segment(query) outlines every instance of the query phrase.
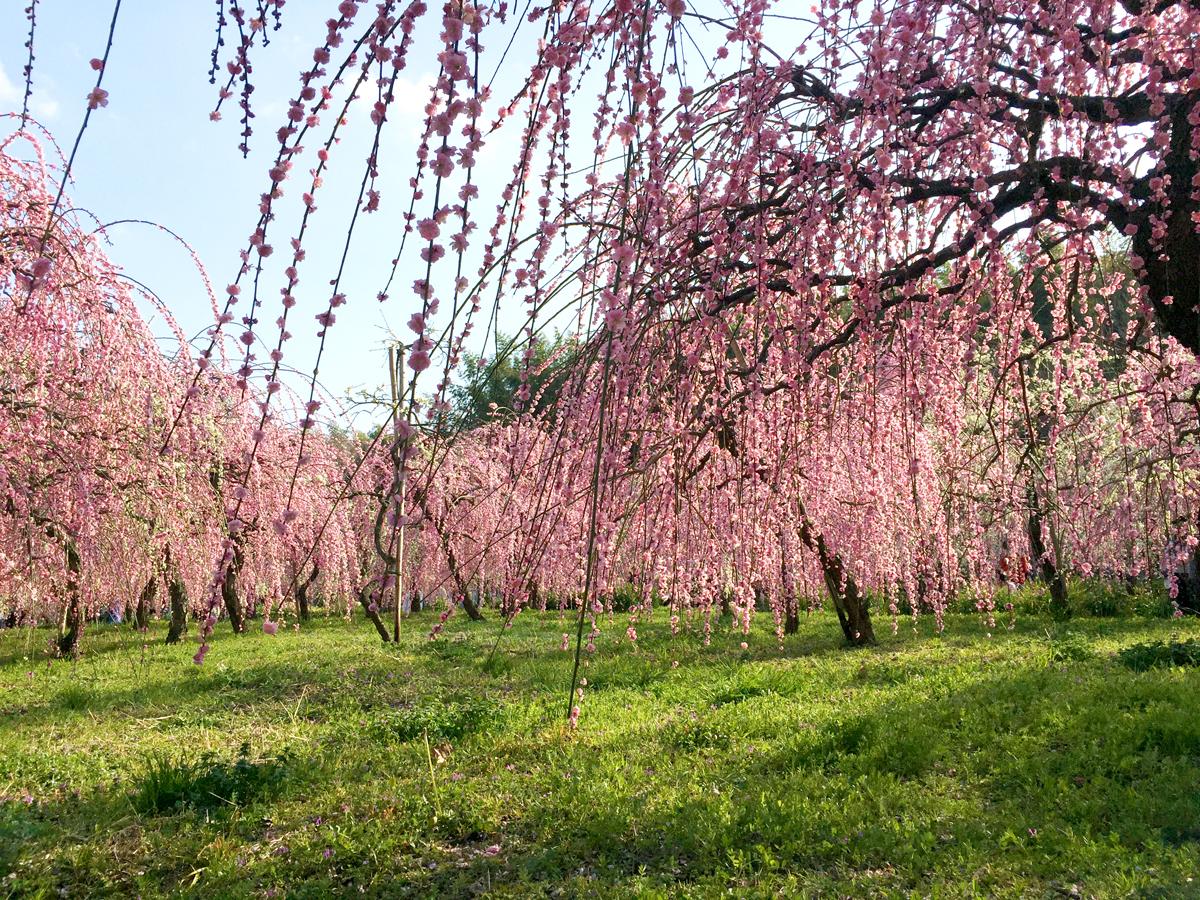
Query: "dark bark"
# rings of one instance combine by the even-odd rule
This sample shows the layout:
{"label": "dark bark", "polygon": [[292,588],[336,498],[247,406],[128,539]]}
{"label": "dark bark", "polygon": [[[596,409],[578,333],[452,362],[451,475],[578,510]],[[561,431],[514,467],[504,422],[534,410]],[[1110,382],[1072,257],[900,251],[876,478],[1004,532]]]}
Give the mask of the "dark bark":
{"label": "dark bark", "polygon": [[297,586],[296,599],[299,618],[303,622],[309,621],[310,615],[310,608],[309,604],[308,593],[319,574],[319,565],[314,563],[312,570],[306,579]]}
{"label": "dark bark", "polygon": [[853,646],[873,645],[876,641],[870,617],[868,601],[853,576],[846,572],[839,554],[829,553],[822,536],[816,536],[816,548],[824,579],[832,600],[847,643]]}
{"label": "dark bark", "polygon": [[[59,626],[57,645],[58,654],[63,657],[77,658],[80,651],[80,643],[84,625],[84,614],[81,593],[81,562],[74,540],[57,523],[36,511],[31,511],[34,520],[47,537],[61,546],[65,554],[66,582],[64,586],[67,600]],[[5,512],[13,514],[13,502],[11,496],[6,503]]]}
{"label": "dark bark", "polygon": [[770,611],[771,607],[770,595],[768,590],[763,586],[757,584],[754,588],[754,608],[756,612],[763,612]]}
{"label": "dark bark", "polygon": [[528,607],[532,609],[539,609],[540,592],[539,586],[536,581],[531,581],[529,585],[529,590]]}
{"label": "dark bark", "polygon": [[187,597],[186,586],[177,572],[172,572],[169,578],[168,593],[170,602],[171,616],[166,642],[170,644],[178,642],[187,631]]}
{"label": "dark bark", "polygon": [[798,604],[794,581],[791,577],[789,565],[789,545],[782,527],[778,534],[781,547],[781,586],[784,611],[784,634],[796,634],[799,627]]}
{"label": "dark bark", "polygon": [[[817,554],[824,578],[847,643],[853,646],[872,645],[876,643],[870,616],[868,600],[851,574],[847,572],[839,554],[830,552],[821,534],[817,533],[808,517],[802,500],[797,497],[797,527],[801,541],[810,551]],[[741,454],[736,441],[736,435],[731,428],[725,428],[726,423],[723,419],[720,426],[724,436],[718,438],[720,445],[736,458]],[[727,611],[728,597],[722,594],[722,612]]]}
{"label": "dark bark", "polygon": [[[911,135],[935,132],[952,116],[957,134],[963,134],[962,104],[981,97],[977,84],[984,83],[992,122],[1003,122],[1028,145],[1025,160],[985,175],[986,193],[958,178],[896,174],[892,200],[945,217],[947,204],[985,211],[969,232],[937,242],[937,249],[923,248],[886,268],[871,282],[881,290],[881,310],[914,302],[914,297],[898,289],[977,251],[984,240],[1000,243],[1039,230],[1042,224],[1062,225],[1064,209],[1091,210],[1096,216],[1079,231],[1097,233],[1106,225],[1132,237],[1131,253],[1145,264],[1134,269],[1160,328],[1192,352],[1200,355],[1200,234],[1194,225],[1200,206],[1193,194],[1200,167],[1193,150],[1200,96],[1190,67],[1157,69],[1161,82],[1151,91],[1146,81],[1111,95],[1053,96],[1015,84],[1037,85],[1036,75],[1017,47],[1004,48],[990,61],[991,75],[974,82],[949,79],[943,84],[935,62],[913,82],[891,84],[897,128]],[[1138,173],[1132,178],[1088,154],[1039,157],[1042,134],[1063,120],[1081,117],[1098,124],[1146,130],[1165,143],[1158,165],[1138,167],[1140,153],[1123,161]],[[746,221],[766,222],[767,242],[773,248],[796,235],[793,198],[811,191],[837,198],[834,215],[848,214],[843,205],[855,201],[857,190],[875,188],[872,171],[837,173],[818,187],[808,180],[780,190],[774,177],[753,201],[725,211],[729,228]],[[816,70],[798,66],[792,71],[792,89],[780,91],[776,102],[794,105],[785,116],[818,115],[828,133],[835,134],[876,111],[859,96],[839,93],[835,78],[828,81]],[[1084,60],[1101,77],[1144,57],[1136,43],[1161,22],[1102,32],[1080,22]],[[763,287],[762,258],[725,263],[729,270],[747,277],[730,279],[714,310],[734,308],[757,299]],[[771,253],[775,270],[764,286],[773,291],[792,292],[787,253]],[[862,320],[853,317],[832,337],[816,345],[808,359],[851,342]],[[840,270],[810,275],[810,281],[841,287],[861,282],[860,272]],[[1168,0],[1154,4],[1122,0],[1122,6],[1162,17],[1176,4],[1196,0]],[[719,244],[717,234],[703,229],[692,235],[692,257],[700,257]],[[1096,37],[1110,46],[1110,58],[1096,52]],[[1124,199],[1114,200],[1111,187],[1124,184]],[[961,291],[962,283],[939,288],[939,294]],[[705,285],[696,282],[679,288],[699,292]],[[1161,177],[1165,196],[1150,186]],[[699,315],[713,315],[714,309],[704,307]]]}
{"label": "dark bark", "polygon": [[133,614],[133,623],[137,629],[142,630],[148,628],[150,611],[157,596],[159,577],[158,572],[152,572],[140,594]]}
{"label": "dark bark", "polygon": [[245,624],[241,600],[238,589],[238,577],[244,563],[244,551],[240,539],[235,539],[233,547],[233,557],[225,573],[221,586],[222,599],[233,631],[240,634],[245,632]]}
{"label": "dark bark", "polygon": [[[1200,354],[1200,241],[1192,216],[1200,211],[1192,198],[1194,180],[1200,172],[1200,166],[1192,156],[1192,126],[1187,119],[1200,103],[1200,91],[1193,91],[1176,107],[1171,116],[1171,136],[1168,150],[1159,169],[1150,175],[1169,174],[1168,205],[1164,210],[1158,203],[1148,202],[1129,219],[1139,228],[1133,237],[1132,250],[1146,263],[1141,278],[1154,309],[1155,317],[1166,332],[1194,353]],[[1157,215],[1165,219],[1166,231],[1160,247],[1154,247],[1151,215]]]}
{"label": "dark bark", "polygon": [[[1053,617],[1063,619],[1070,617],[1070,609],[1064,575],[1057,564],[1055,548],[1047,549],[1042,537],[1042,528],[1044,517],[1036,489],[1031,483],[1027,490],[1029,506],[1028,531],[1033,569],[1038,578],[1048,586],[1050,594],[1050,612]],[[1053,533],[1053,523],[1049,524],[1052,542],[1056,544]]]}
{"label": "dark bark", "polygon": [[799,628],[798,599],[794,590],[787,590],[784,596],[784,633],[789,635],[797,633]]}
{"label": "dark bark", "polygon": [[424,491],[416,491],[415,496],[424,515],[433,525],[437,533],[439,542],[464,610],[472,620],[480,621],[484,618],[478,607],[471,598],[466,580],[462,574],[455,554],[447,536],[442,520],[433,514],[430,508]]}
{"label": "dark bark", "polygon": [[830,595],[847,643],[853,646],[872,645],[876,643],[870,616],[868,600],[851,574],[846,571],[840,555],[829,551],[822,535],[816,534],[801,504],[799,514],[799,533],[804,544],[817,555],[825,582]]}
{"label": "dark bark", "polygon": [[378,613],[378,608],[373,608],[372,588],[381,581],[378,577],[364,583],[359,591],[359,599],[365,614],[375,627],[384,643],[391,643],[391,636],[386,626]]}
{"label": "dark bark", "polygon": [[62,540],[66,559],[67,580],[65,587],[67,603],[57,644],[59,656],[66,658],[78,658],[80,651],[80,645],[84,624],[84,617],[80,586],[81,561],[73,540],[66,538]]}
{"label": "dark bark", "polygon": [[[845,574],[841,599],[845,614],[844,618],[840,617],[847,642],[856,646],[872,645],[876,642],[870,617],[868,599],[851,576]],[[827,582],[842,570],[840,557],[833,557],[835,566],[826,568],[826,576]],[[835,594],[835,605],[838,598]]]}
{"label": "dark bark", "polygon": [[187,631],[187,618],[188,602],[186,588],[177,565],[173,563],[170,545],[164,547],[163,558],[163,570],[166,580],[171,617],[166,642],[172,644],[178,642]]}
{"label": "dark bark", "polygon": [[[1176,579],[1177,593],[1174,601],[1182,612],[1200,615],[1200,544],[1190,552],[1185,560],[1175,566],[1174,573]],[[1196,527],[1200,527],[1199,521]]]}

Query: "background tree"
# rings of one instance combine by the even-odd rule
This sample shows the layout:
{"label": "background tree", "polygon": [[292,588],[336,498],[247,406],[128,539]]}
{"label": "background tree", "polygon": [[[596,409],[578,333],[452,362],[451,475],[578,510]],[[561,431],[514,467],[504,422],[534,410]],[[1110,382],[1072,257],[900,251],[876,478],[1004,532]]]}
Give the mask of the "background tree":
{"label": "background tree", "polygon": [[521,351],[514,338],[498,335],[496,341],[499,352],[493,359],[466,352],[459,376],[462,381],[451,386],[456,427],[467,430],[496,421],[508,421],[520,412],[544,418],[552,416],[560,395],[576,360],[578,345],[575,340],[558,333],[552,340],[537,336]]}

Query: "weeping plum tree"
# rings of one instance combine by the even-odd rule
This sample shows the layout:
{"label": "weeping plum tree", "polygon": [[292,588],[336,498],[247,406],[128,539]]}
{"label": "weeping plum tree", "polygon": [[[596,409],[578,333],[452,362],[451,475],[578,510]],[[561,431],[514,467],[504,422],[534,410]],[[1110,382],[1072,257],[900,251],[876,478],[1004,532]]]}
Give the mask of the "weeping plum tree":
{"label": "weeping plum tree", "polygon": [[[171,612],[170,643],[182,637],[191,608],[188,597],[203,597],[224,537],[215,526],[214,503],[226,504],[225,485],[211,485],[208,475],[218,461],[242,455],[255,435],[246,411],[257,406],[253,397],[239,398],[233,377],[212,370],[203,376],[184,417],[177,417],[194,371],[187,355],[188,342],[154,295],[141,296],[175,332],[177,352],[166,357],[137,304],[139,288],[108,260],[95,224],[63,199],[65,160],[54,175],[42,143],[27,129],[0,140],[0,588],[7,609],[29,621],[59,624],[58,653],[77,656],[86,622],[109,610],[127,609],[137,599],[137,623],[146,623],[164,579]],[[334,444],[317,435],[310,442],[298,480],[302,495],[293,543],[259,534],[245,544],[243,577],[275,599],[286,592],[287,564],[301,542],[308,551],[321,527],[325,581],[332,595],[349,592],[353,545],[345,511],[329,514],[342,461]],[[244,491],[255,511],[278,511],[296,461],[295,428],[272,425]]]}
{"label": "weeping plum tree", "polygon": [[[395,435],[413,501],[402,527],[420,529],[423,560],[446,568],[454,602],[467,605],[471,567],[493,568],[511,611],[548,591],[577,604],[576,656],[594,641],[605,596],[632,577],[644,590],[634,620],[668,597],[674,626],[711,630],[713,598],[725,596],[739,627],[748,628],[759,588],[785,631],[791,595],[833,604],[850,644],[873,639],[868,596],[917,598],[937,615],[964,585],[986,586],[994,541],[1017,520],[1025,543],[1080,548],[1094,525],[1059,467],[1062,447],[1112,460],[1092,413],[1120,422],[1120,453],[1172,471],[1159,498],[1181,530],[1169,538],[1190,553],[1196,538],[1197,353],[1200,349],[1199,6],[1191,0],[1009,0],[982,6],[961,0],[818,1],[809,13],[785,4],[618,0],[513,10],[506,4],[330,1],[331,15],[276,132],[256,220],[161,444],[181,447],[232,330],[244,348],[227,373],[231,389],[248,396],[237,477],[221,489],[229,524],[204,592],[203,641],[214,626],[239,527],[256,516],[281,540],[298,541],[304,464],[320,441],[316,376],[341,307],[347,254],[367,216],[391,217],[401,237],[377,297],[411,312],[402,420],[423,433]],[[315,317],[320,346],[292,442],[279,442],[281,378],[298,295],[310,289],[305,245],[321,228],[321,188],[353,128],[371,144],[335,271]],[[525,412],[465,439],[449,422],[452,379],[475,328],[510,306],[523,317]],[[395,123],[398,74],[431,42],[436,66],[405,200],[393,202],[377,149]],[[231,6],[239,39],[225,43],[219,23],[213,70],[227,72],[212,118],[236,95],[243,151],[252,142],[252,61],[269,28],[287,27],[280,2]],[[1005,419],[976,402],[982,384],[1004,410],[1018,397],[1014,377],[1036,358],[1056,395],[1069,383],[1094,391],[1094,408],[1049,401],[1024,445],[1045,444],[1035,466],[1009,452],[1022,433],[1001,427],[980,452],[980,436]],[[537,335],[559,314],[578,323],[578,349],[551,408],[533,402]],[[1049,312],[1034,290],[1012,291],[1012,264],[1047,273]],[[1125,514],[1149,496],[1128,468],[1113,490]],[[1093,376],[1118,355],[1128,390],[1107,390]],[[278,476],[270,504],[259,502],[260,458]],[[104,107],[101,59],[88,113]],[[1078,303],[1081,271],[1101,302]],[[1128,271],[1105,269],[1115,249],[1128,253]],[[520,133],[515,143],[492,140],[503,128]],[[1141,523],[1147,542],[1165,535]]]}
{"label": "weeping plum tree", "polygon": [[[1009,349],[1038,326],[1029,298],[1003,289],[1010,260],[1070,259],[1091,270],[1115,241],[1128,240],[1133,271],[1105,289],[1135,294],[1139,309],[1116,341],[1140,353],[1153,333],[1197,351],[1196,194],[1197,7],[1190,3],[1067,2],[818,4],[808,18],[766,2],[737,5],[616,1],[536,9],[519,21],[503,7],[450,2],[434,11],[439,63],[414,176],[414,213],[403,213],[419,238],[409,404],[437,353],[444,364],[428,412],[442,415],[450,373],[484,303],[526,303],[529,341],[555,298],[574,293],[590,331],[551,423],[556,471],[574,471],[580,496],[533,502],[531,534],[573,502],[585,545],[567,550],[579,560],[580,625],[619,568],[614,554],[637,534],[631,505],[668,494],[676,511],[729,484],[745,487],[725,522],[708,518],[713,566],[699,565],[680,521],[668,576],[659,562],[653,577],[681,603],[730,570],[741,585],[779,580],[737,550],[776,505],[827,589],[851,642],[871,639],[866,590],[945,598],[963,573],[984,571],[985,540],[934,511],[953,506],[931,465],[951,467],[922,445],[959,434],[974,361],[996,334]],[[239,279],[253,277],[252,312],[272,217],[301,148],[326,121],[331,140],[345,124],[337,99],[371,80],[379,88],[369,118],[377,139],[390,120],[392,73],[406,66],[425,4],[364,5],[342,2],[277,136],[279,152]],[[521,128],[520,152],[482,245],[475,243],[476,164],[489,151],[485,115],[498,127]],[[536,28],[541,39],[516,92],[498,103],[484,60],[521,28]],[[894,554],[870,505],[885,494],[905,502],[925,533],[920,552]],[[234,50],[222,99],[243,92],[242,140],[249,140],[250,60],[258,32],[252,27]],[[1056,309],[1053,325],[1073,345],[1114,339],[1102,309],[1084,318]],[[578,140],[569,96],[594,95],[590,139]],[[783,429],[790,445],[761,435],[813,407],[824,427]],[[829,450],[897,456],[898,470],[875,459],[856,474]],[[373,158],[358,202],[367,213],[383,212]],[[283,289],[286,313],[303,253],[297,243]],[[867,435],[838,413],[839,405],[874,418]],[[343,297],[335,291],[319,325],[324,336]],[[1193,463],[1186,434],[1174,452],[1185,468]],[[310,214],[319,178],[300,191]],[[864,477],[853,491],[823,479]]]}
{"label": "weeping plum tree", "polygon": [[30,617],[59,621],[58,652],[77,656],[85,623],[102,609],[123,608],[130,599],[121,593],[130,579],[115,548],[142,546],[145,529],[129,512],[131,506],[161,498],[145,440],[155,414],[150,399],[156,386],[172,382],[172,366],[158,352],[153,336],[138,312],[131,291],[105,257],[98,240],[74,214],[59,213],[41,143],[24,131],[0,141],[0,549],[0,592]]}

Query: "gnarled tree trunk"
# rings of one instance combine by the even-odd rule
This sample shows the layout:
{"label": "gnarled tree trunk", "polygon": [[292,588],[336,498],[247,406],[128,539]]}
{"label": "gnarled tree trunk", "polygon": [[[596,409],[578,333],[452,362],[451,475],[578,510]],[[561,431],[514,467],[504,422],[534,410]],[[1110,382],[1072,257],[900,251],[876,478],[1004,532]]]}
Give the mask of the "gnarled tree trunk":
{"label": "gnarled tree trunk", "polygon": [[235,538],[233,546],[233,558],[225,573],[221,588],[223,602],[233,631],[239,634],[245,632],[245,624],[240,595],[238,591],[238,577],[244,563],[244,551],[240,538]]}
{"label": "gnarled tree trunk", "polygon": [[187,599],[186,586],[176,572],[171,578],[168,585],[171,613],[170,625],[166,639],[167,644],[178,642],[187,631]]}
{"label": "gnarled tree trunk", "polygon": [[802,503],[798,503],[800,538],[807,547],[817,554],[823,576],[846,640],[852,646],[872,645],[876,642],[870,617],[868,600],[851,574],[846,571],[840,555],[830,552],[822,535],[816,533],[808,519]]}
{"label": "gnarled tree trunk", "polygon": [[[373,586],[380,582],[379,577],[365,582],[359,590],[359,599],[365,614],[375,627],[384,643],[391,643],[391,636],[386,626],[378,613],[378,605],[374,603],[371,594]],[[382,589],[379,595],[382,596]]]}
{"label": "gnarled tree trunk", "polygon": [[781,549],[781,577],[782,597],[784,608],[784,634],[796,634],[799,628],[798,599],[794,581],[791,577],[789,545],[784,529],[780,528],[778,535]]}
{"label": "gnarled tree trunk", "polygon": [[310,615],[310,608],[309,604],[308,593],[319,574],[320,570],[318,564],[314,563],[311,571],[307,578],[302,582],[298,584],[296,592],[296,599],[298,614],[301,621],[305,622],[309,621]]}
{"label": "gnarled tree trunk", "polygon": [[157,572],[152,572],[141,592],[134,611],[133,620],[135,627],[140,630],[144,630],[148,627],[150,610],[157,596],[159,576]]}
{"label": "gnarled tree trunk", "polygon": [[[876,644],[870,617],[868,599],[851,576],[845,576],[841,600],[844,616],[839,616],[847,641],[853,645],[860,646]],[[837,568],[833,571],[840,570],[841,563],[840,557],[833,557]],[[827,581],[831,578],[827,567],[826,575]],[[838,600],[835,594],[835,605]]]}
{"label": "gnarled tree trunk", "polygon": [[[1047,550],[1042,535],[1042,529],[1044,518],[1037,491],[1031,482],[1027,488],[1027,498],[1029,503],[1028,534],[1034,572],[1049,587],[1050,597],[1050,611],[1053,617],[1063,619],[1070,617],[1070,609],[1065,580],[1057,562],[1057,545]],[[1049,523],[1052,544],[1057,544],[1053,523]]]}
{"label": "gnarled tree trunk", "polygon": [[84,625],[84,615],[80,587],[81,564],[79,554],[72,539],[60,536],[66,557],[67,580],[65,588],[67,596],[67,602],[57,644],[60,657],[78,658],[80,651],[80,643]]}
{"label": "gnarled tree trunk", "polygon": [[784,633],[789,635],[797,633],[799,627],[798,604],[798,599],[794,591],[788,591],[784,597],[785,612],[784,621]]}
{"label": "gnarled tree trunk", "polygon": [[177,567],[172,564],[170,546],[164,549],[164,570],[166,574],[171,615],[168,633],[166,639],[166,643],[171,644],[178,642],[187,631],[187,608],[188,604],[185,584]]}
{"label": "gnarled tree trunk", "polygon": [[457,558],[451,546],[442,520],[433,514],[424,491],[420,490],[415,492],[416,499],[425,517],[434,527],[456,589],[464,610],[472,620],[484,620],[478,606],[471,598],[466,580],[461,573]]}

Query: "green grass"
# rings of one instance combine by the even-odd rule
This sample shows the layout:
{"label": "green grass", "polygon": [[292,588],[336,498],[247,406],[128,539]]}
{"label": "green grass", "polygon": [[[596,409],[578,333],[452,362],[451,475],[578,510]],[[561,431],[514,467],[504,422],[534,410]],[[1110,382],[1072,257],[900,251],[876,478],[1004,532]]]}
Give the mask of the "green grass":
{"label": "green grass", "polygon": [[382,647],[368,626],[332,620],[295,632],[235,637],[221,629],[203,668],[192,665],[193,644],[170,647],[119,627],[89,629],[82,661],[47,662],[45,632],[0,633],[0,896],[190,895],[199,896],[673,896],[1200,897],[1200,668],[1166,665],[1135,672],[1117,656],[1131,645],[1200,637],[1196,620],[1092,619],[1057,625],[1029,616],[989,634],[976,616],[950,616],[940,637],[929,619],[901,625],[870,651],[845,651],[830,615],[813,616],[781,648],[768,633],[744,638],[721,624],[707,648],[697,631],[670,638],[663,615],[640,625],[636,647],[625,640],[622,618],[607,626],[584,672],[588,681],[579,730],[563,725],[571,658],[557,647],[569,625],[552,614],[523,616],[488,661],[498,625],[453,618],[437,643],[425,638],[432,618],[411,621],[400,646]]}

